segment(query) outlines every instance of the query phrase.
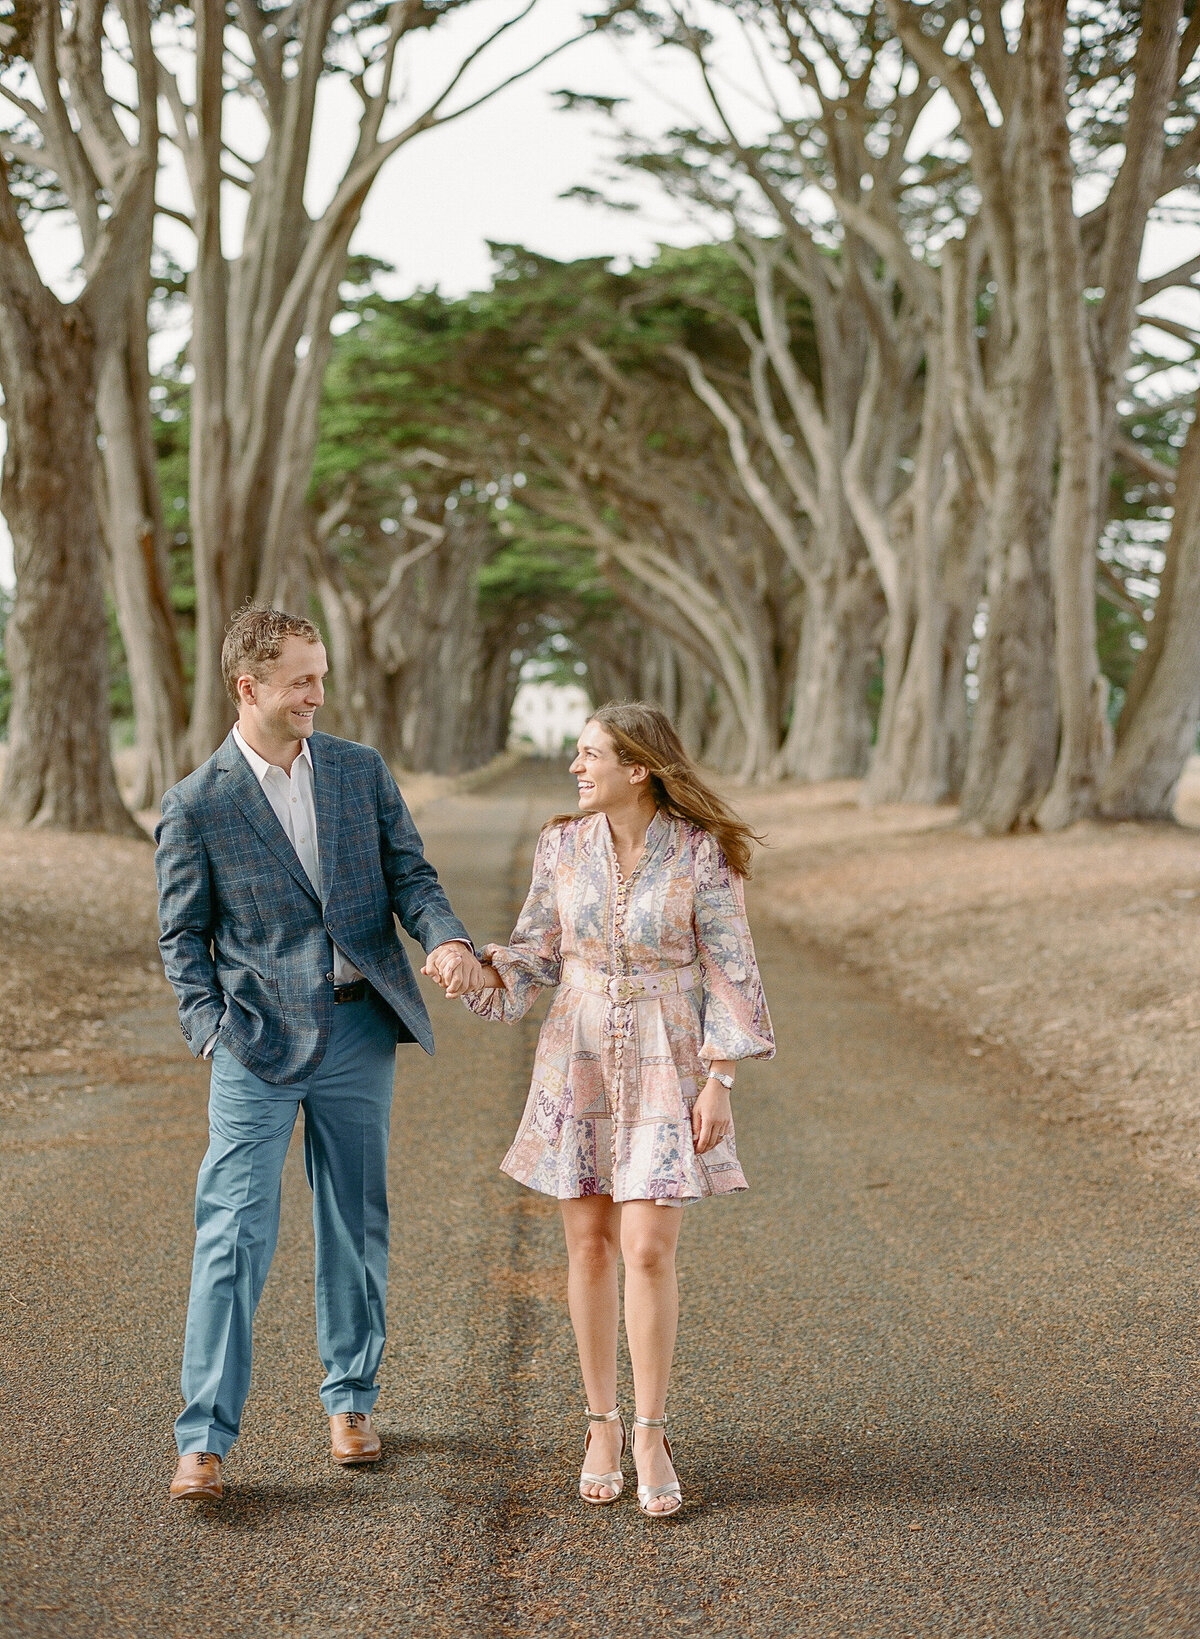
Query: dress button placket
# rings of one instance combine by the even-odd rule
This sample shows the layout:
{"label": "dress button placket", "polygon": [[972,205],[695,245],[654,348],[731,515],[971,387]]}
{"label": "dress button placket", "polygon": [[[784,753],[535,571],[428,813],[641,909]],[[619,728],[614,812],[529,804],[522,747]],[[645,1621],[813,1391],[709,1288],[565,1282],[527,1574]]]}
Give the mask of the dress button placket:
{"label": "dress button placket", "polygon": [[[631,1000],[617,1001],[611,1003],[615,1032],[615,1061],[616,1083],[614,1088],[613,1117],[611,1124],[611,1171],[613,1192],[615,1197],[617,1166],[617,1116],[624,1102],[625,1082],[624,1046],[633,1006]],[[614,916],[614,968],[617,978],[624,977],[628,971],[624,945],[627,883],[618,864],[614,862],[617,885],[617,892]]]}

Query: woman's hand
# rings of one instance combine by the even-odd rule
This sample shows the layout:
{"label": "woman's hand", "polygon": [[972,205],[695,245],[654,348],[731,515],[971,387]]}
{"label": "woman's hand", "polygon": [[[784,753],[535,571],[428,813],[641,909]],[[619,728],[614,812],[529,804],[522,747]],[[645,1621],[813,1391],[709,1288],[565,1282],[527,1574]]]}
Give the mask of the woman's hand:
{"label": "woman's hand", "polygon": [[694,1147],[697,1154],[703,1155],[733,1132],[733,1122],[730,1093],[722,1083],[710,1078],[695,1101],[691,1116]]}

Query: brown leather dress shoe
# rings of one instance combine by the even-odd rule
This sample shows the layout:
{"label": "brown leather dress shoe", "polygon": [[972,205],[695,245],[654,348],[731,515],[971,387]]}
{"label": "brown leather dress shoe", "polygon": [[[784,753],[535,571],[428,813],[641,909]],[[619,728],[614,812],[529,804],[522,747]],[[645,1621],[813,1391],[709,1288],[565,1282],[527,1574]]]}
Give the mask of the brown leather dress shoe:
{"label": "brown leather dress shoe", "polygon": [[370,1414],[351,1412],[330,1415],[331,1455],[334,1462],[344,1466],[379,1461],[382,1449],[380,1437],[374,1428]]}
{"label": "brown leather dress shoe", "polygon": [[221,1459],[211,1452],[181,1455],[170,1488],[171,1500],[221,1500],[224,1490],[221,1471]]}

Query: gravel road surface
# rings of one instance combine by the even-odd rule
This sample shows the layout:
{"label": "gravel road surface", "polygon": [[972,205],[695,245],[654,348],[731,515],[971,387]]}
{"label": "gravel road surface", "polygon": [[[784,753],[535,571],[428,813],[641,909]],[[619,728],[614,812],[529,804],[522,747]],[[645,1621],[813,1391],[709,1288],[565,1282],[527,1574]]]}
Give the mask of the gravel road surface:
{"label": "gravel road surface", "polygon": [[[129,1073],[117,1086],[43,1077],[38,1102],[0,1128],[0,1556],[0,1635],[167,1638],[213,1632],[250,1639],[547,1635],[932,1636],[1188,1636],[1200,1633],[1200,1462],[1193,1194],[1135,1168],[1119,1141],[1038,1108],[1001,1052],[983,1061],[775,928],[752,888],[751,910],[781,1054],[738,1077],[739,1149],[753,1188],[745,1197],[688,1208],[681,1255],[683,1324],[669,1414],[687,1508],[676,1522],[646,1522],[628,1490],[617,1507],[591,1510],[573,1498],[585,1421],[565,1309],[557,1210],[496,1171],[521,1108],[537,1022],[510,1031],[481,1023],[430,989],[439,1055],[401,1050],[393,1128],[390,1337],[378,1414],[386,1454],[375,1470],[341,1470],[330,1464],[313,1331],[310,1208],[296,1138],[289,1161],[279,1248],[259,1315],[254,1385],[221,1507],[168,1503],[195,1172],[204,1147],[206,1073],[185,1055],[166,988],[160,1005],[108,1022],[105,1045],[123,1044]],[[528,770],[480,793],[438,801],[421,819],[427,845],[458,910],[480,939],[507,935],[541,818],[569,801],[569,783]]]}

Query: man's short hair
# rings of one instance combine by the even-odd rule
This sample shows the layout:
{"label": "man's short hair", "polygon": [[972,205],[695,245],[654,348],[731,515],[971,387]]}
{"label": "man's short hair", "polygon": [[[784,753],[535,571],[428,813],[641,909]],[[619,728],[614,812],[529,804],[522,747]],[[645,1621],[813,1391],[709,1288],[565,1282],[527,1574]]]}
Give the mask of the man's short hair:
{"label": "man's short hair", "polygon": [[313,622],[305,617],[251,604],[245,606],[235,614],[226,630],[221,653],[222,672],[228,693],[235,704],[240,704],[236,683],[240,676],[249,674],[260,680],[264,679],[273,663],[277,661],[287,640],[294,636],[314,644],[323,642],[322,635]]}

